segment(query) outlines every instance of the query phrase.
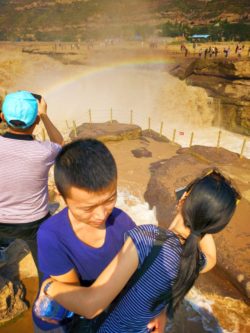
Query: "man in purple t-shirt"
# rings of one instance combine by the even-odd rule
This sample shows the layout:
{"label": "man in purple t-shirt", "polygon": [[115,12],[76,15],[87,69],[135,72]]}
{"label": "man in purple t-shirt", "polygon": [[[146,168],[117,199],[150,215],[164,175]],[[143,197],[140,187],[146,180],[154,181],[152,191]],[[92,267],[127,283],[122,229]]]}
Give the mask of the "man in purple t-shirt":
{"label": "man in purple t-shirt", "polygon": [[[105,145],[96,139],[81,139],[64,146],[56,159],[54,172],[56,187],[66,203],[67,207],[43,223],[38,232],[38,250],[39,268],[45,280],[49,276],[59,281],[72,284],[90,286],[103,270],[123,247],[125,233],[135,227],[135,224],[127,214],[115,206],[117,195],[117,170],[115,161],[112,155]],[[69,319],[56,323],[42,321],[33,314],[35,333],[49,332],[58,333],[78,332],[77,325],[72,326],[72,320]],[[157,328],[154,332],[163,332],[165,319],[165,315],[157,317],[148,324],[150,328]],[[80,333],[88,332],[88,321],[80,320],[75,316],[74,320],[78,325],[81,321]],[[82,323],[87,325],[83,329]]]}
{"label": "man in purple t-shirt", "polygon": [[[38,248],[39,269],[43,275],[44,279],[50,276],[59,281],[72,284],[90,285],[120,250],[124,242],[124,234],[136,225],[127,214],[115,207],[117,195],[117,169],[113,156],[104,144],[94,139],[77,140],[64,146],[56,159],[55,166],[55,183],[67,206],[59,213],[48,219],[39,229],[37,238]],[[40,320],[33,313],[35,332],[70,332],[71,322],[50,323]]]}

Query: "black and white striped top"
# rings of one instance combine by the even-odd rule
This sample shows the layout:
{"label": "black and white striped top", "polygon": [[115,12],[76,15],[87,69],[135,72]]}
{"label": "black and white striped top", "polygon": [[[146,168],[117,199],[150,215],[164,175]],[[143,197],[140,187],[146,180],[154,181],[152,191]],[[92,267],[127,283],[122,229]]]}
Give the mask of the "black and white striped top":
{"label": "black and white striped top", "polygon": [[[161,250],[151,265],[142,276],[115,306],[111,313],[107,313],[107,317],[97,332],[100,333],[142,333],[149,332],[147,328],[147,324],[162,311],[166,304],[162,304],[155,309],[151,310],[154,300],[163,293],[167,292],[171,293],[172,286],[178,274],[180,261],[181,257],[182,247],[178,238],[170,231],[165,230],[167,238],[162,244]],[[159,232],[159,227],[152,225],[142,225],[131,230],[127,233],[132,239],[137,249],[139,258],[139,268],[151,250],[156,236]]]}

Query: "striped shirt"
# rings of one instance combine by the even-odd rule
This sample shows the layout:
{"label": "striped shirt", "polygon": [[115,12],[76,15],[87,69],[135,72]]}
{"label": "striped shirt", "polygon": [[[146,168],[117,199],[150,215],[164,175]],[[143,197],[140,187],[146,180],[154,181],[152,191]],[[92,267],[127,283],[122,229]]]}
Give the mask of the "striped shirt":
{"label": "striped shirt", "polygon": [[[178,238],[170,231],[166,230],[167,240],[163,242],[160,252],[151,265],[137,282],[125,294],[115,306],[113,310],[105,315],[106,319],[97,331],[99,333],[144,333],[149,332],[146,325],[163,310],[166,305],[164,302],[152,311],[152,307],[155,299],[163,293],[171,293],[171,289],[178,274],[182,248]],[[150,252],[154,243],[155,236],[159,233],[159,227],[152,225],[142,225],[131,230],[127,233],[132,239],[138,252],[139,262],[139,269]]]}
{"label": "striped shirt", "polygon": [[33,139],[31,135],[16,135],[8,132],[4,136],[0,136],[0,154],[1,158],[0,169],[1,180],[0,203],[0,223],[10,224],[27,223],[42,219],[48,212],[48,176],[49,170],[62,146],[49,141],[41,142]]}

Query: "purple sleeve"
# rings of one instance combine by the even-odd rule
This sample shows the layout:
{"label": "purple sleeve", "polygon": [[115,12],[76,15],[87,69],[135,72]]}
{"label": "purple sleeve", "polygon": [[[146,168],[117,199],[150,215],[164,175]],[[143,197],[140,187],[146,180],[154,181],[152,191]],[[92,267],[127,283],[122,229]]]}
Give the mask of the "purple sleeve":
{"label": "purple sleeve", "polygon": [[52,232],[44,229],[40,229],[37,235],[38,257],[39,270],[46,276],[55,275],[62,275],[70,271],[74,266],[68,257],[66,252],[63,248],[63,245],[59,241],[57,236]]}
{"label": "purple sleeve", "polygon": [[129,215],[125,214],[127,217],[127,229],[130,230],[136,227],[136,225],[134,221],[133,221]]}

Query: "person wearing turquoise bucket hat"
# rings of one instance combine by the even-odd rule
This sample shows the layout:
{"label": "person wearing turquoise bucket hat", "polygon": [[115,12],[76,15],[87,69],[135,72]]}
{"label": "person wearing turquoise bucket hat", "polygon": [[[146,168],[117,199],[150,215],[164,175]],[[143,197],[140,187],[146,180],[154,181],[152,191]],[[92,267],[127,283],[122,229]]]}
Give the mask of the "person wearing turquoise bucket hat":
{"label": "person wearing turquoise bucket hat", "polygon": [[[36,265],[37,265],[37,254],[36,233],[40,224],[48,217],[50,216],[48,206],[48,173],[63,143],[63,138],[61,134],[48,117],[47,112],[47,105],[43,97],[26,91],[18,91],[9,94],[5,97],[2,107],[1,119],[7,123],[8,128],[5,134],[0,137],[0,150],[1,158],[0,169],[1,179],[0,204],[0,247],[5,247],[17,238],[23,239],[28,243]],[[50,140],[46,141],[40,141],[35,139],[32,133],[41,120]]]}

